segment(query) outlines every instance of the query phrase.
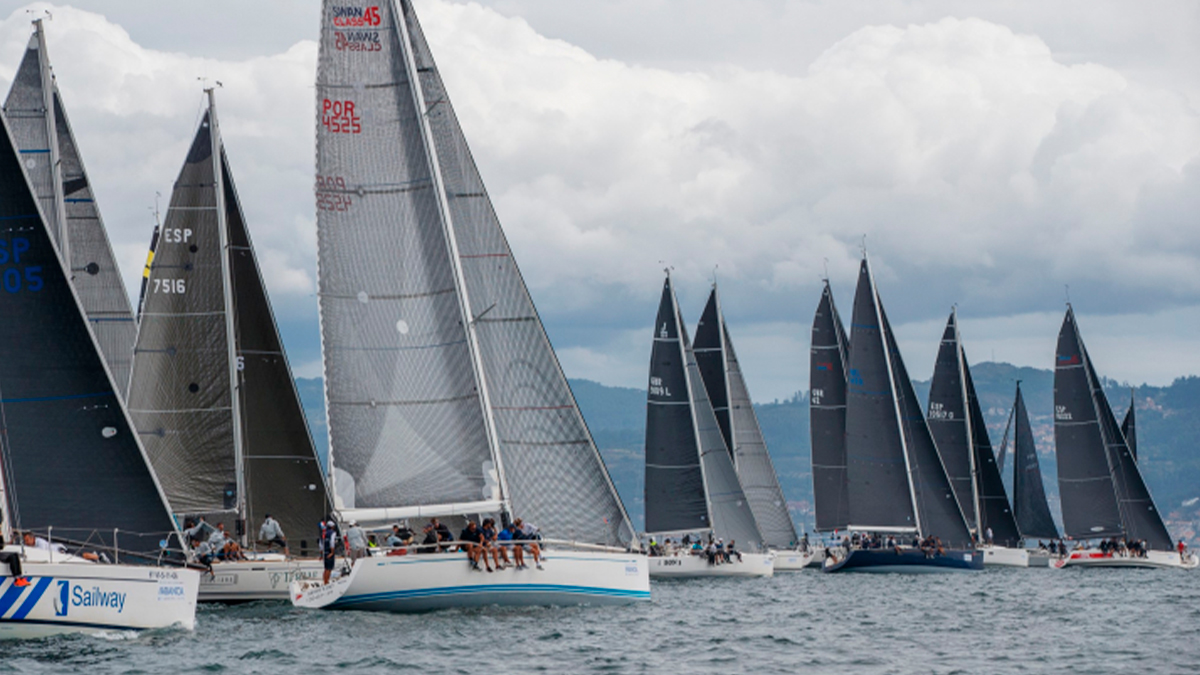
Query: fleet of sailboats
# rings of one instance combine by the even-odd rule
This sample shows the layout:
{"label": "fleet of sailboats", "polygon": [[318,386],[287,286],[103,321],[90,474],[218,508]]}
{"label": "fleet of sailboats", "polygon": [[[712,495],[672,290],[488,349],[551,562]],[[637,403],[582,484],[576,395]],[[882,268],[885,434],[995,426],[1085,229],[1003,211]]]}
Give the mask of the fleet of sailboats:
{"label": "fleet of sailboats", "polygon": [[[38,19],[0,116],[0,416],[0,509],[4,539],[0,583],[0,638],[194,625],[197,601],[289,600],[295,607],[407,612],[480,605],[625,604],[650,598],[650,578],[765,577],[818,560],[824,572],[931,573],[1000,566],[1197,568],[1200,560],[1173,540],[1138,466],[1135,397],[1119,425],[1069,305],[1058,338],[1054,376],[1054,429],[1062,528],[1053,518],[1020,381],[1012,404],[1012,498],[1003,485],[1009,434],[996,455],[953,309],[943,333],[925,406],[918,400],[864,251],[847,333],[826,279],[811,329],[809,396],[815,531],[834,537],[829,547],[803,548],[757,418],[715,282],[691,341],[668,269],[653,329],[646,404],[644,532],[634,527],[579,409],[497,218],[410,0],[323,2],[316,88],[318,295],[330,453],[324,465],[316,452],[238,197],[211,87],[162,224],[154,230],[136,315],[130,304],[49,59],[43,22]],[[457,526],[491,517],[503,526],[524,520],[541,550],[536,570],[502,566],[482,572],[454,540],[435,553],[399,545],[351,560],[328,583],[320,581],[316,526],[329,520],[381,528],[439,518]],[[182,524],[223,524],[245,554],[199,569]],[[274,550],[253,536],[268,513],[283,527],[290,549]],[[72,601],[83,580],[95,588],[96,602]]]}

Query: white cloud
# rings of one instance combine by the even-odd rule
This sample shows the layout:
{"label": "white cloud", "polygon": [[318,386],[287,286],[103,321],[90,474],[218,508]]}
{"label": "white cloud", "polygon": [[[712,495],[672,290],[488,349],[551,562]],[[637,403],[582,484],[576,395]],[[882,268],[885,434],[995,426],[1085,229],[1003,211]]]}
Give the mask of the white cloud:
{"label": "white cloud", "polygon": [[[713,48],[725,61],[652,64],[608,49],[604,58],[481,5],[422,0],[417,8],[492,197],[553,337],[572,375],[609,374],[640,387],[648,348],[629,341],[651,320],[660,287],[661,261],[674,265],[679,286],[700,288],[719,263],[726,310],[736,315],[740,348],[756,397],[775,398],[804,387],[807,330],[825,262],[839,292],[851,292],[861,235],[866,234],[884,297],[902,339],[906,322],[939,324],[952,302],[1009,337],[996,348],[1033,341],[1051,350],[1056,330],[1019,319],[1056,307],[1068,282],[1081,314],[1170,317],[1200,304],[1200,234],[1192,224],[1200,201],[1200,118],[1189,102],[1190,80],[1180,84],[1127,53],[1116,54],[1130,69],[1055,51],[1044,38],[997,23],[1002,20],[1036,28],[1056,25],[1044,11],[1038,22],[977,7],[993,20],[942,18],[946,3],[920,3],[925,19],[905,24],[899,4],[879,11],[880,25],[862,26],[854,14],[819,4],[831,28],[805,33],[821,48],[799,61],[763,65],[763,50],[739,62],[737,46]],[[181,52],[166,51],[152,23],[171,20],[168,7],[134,14],[117,3],[136,35],[95,13],[58,7],[48,27],[51,56],[108,225],[131,283],[137,279],[149,234],[154,191],[168,195],[201,107],[198,76],[219,79],[222,127],[241,196],[278,312],[311,325],[309,344],[315,343],[315,253],[312,208],[314,25],[285,24],[296,33],[291,48],[274,35],[267,53],[249,55],[245,42],[211,54],[204,40],[179,40]],[[0,25],[0,84],[7,84],[28,38],[27,14],[20,8]],[[762,1],[746,11],[790,26],[808,9]],[[678,44],[708,40],[714,25],[697,5]],[[1183,365],[1155,353],[1142,371],[1181,374]],[[1129,29],[1143,45],[1149,20],[1131,20]],[[740,23],[742,33],[721,34],[725,42],[758,39]],[[1003,325],[1036,327],[1037,334],[1005,334]],[[1081,44],[1060,27],[1050,28],[1059,43]],[[636,5],[623,3],[604,10],[628,18]],[[1116,44],[1119,28],[1108,26],[1099,44]],[[794,373],[773,365],[794,359],[803,365]],[[493,0],[510,11],[533,2]],[[784,32],[767,26],[762,35],[778,41]]]}

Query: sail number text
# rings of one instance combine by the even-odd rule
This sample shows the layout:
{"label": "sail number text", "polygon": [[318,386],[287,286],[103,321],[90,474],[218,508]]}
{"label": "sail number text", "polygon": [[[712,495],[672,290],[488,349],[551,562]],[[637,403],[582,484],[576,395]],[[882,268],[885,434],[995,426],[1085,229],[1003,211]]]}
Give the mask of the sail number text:
{"label": "sail number text", "polygon": [[356,114],[355,103],[349,100],[323,99],[322,108],[322,124],[329,132],[334,133],[358,134],[362,132],[361,117]]}
{"label": "sail number text", "polygon": [[659,396],[670,397],[671,393],[668,387],[663,382],[661,378],[657,377],[651,377],[650,382],[649,393],[654,396]]}
{"label": "sail number text", "polygon": [[814,388],[810,390],[810,403],[813,405],[821,405],[821,401],[824,395],[823,389]]}
{"label": "sail number text", "polygon": [[1064,405],[1055,405],[1055,419],[1061,421],[1070,421],[1073,419],[1071,414]]}
{"label": "sail number text", "polygon": [[932,402],[930,405],[927,417],[932,420],[951,420],[955,418],[954,412],[945,409],[943,403]]}
{"label": "sail number text", "polygon": [[358,7],[350,6],[332,6],[331,11],[333,25],[337,27],[352,27],[379,26],[381,22],[379,6]]}
{"label": "sail number text", "polygon": [[316,176],[316,196],[318,209],[324,211],[347,211],[352,204],[350,195],[345,193],[346,187],[344,178],[337,176]]}
{"label": "sail number text", "polygon": [[179,279],[153,279],[153,292],[157,293],[172,294],[186,294],[186,280],[181,278]]}
{"label": "sail number text", "polygon": [[37,292],[43,289],[42,266],[38,265],[22,265],[22,258],[30,249],[31,244],[29,240],[23,237],[14,237],[10,239],[0,237],[0,265],[14,265],[4,269],[0,274],[0,284],[7,293],[17,293],[23,290]]}
{"label": "sail number text", "polygon": [[162,231],[162,239],[167,243],[188,243],[191,239],[193,232],[190,228],[164,228]]}

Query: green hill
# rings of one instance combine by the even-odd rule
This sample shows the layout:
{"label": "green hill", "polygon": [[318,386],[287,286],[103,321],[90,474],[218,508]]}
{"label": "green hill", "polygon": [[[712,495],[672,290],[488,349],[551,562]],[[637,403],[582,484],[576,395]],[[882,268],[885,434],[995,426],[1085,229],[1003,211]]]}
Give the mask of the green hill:
{"label": "green hill", "polygon": [[[1153,495],[1176,535],[1192,539],[1200,529],[1200,488],[1195,484],[1200,474],[1200,414],[1200,377],[1184,377],[1165,387],[1140,386],[1135,389],[1138,411],[1139,462]],[[636,523],[641,527],[643,508],[643,447],[645,416],[645,392],[639,389],[606,386],[587,380],[571,380],[571,386],[621,496]],[[1058,513],[1056,467],[1053,449],[1053,371],[986,362],[972,366],[973,376],[994,446],[999,450],[1012,403],[1016,380],[1021,379],[1053,511]],[[800,392],[787,400],[755,405],[757,413],[785,494],[798,527],[809,530],[813,521],[807,395]],[[297,383],[319,451],[324,456],[327,446],[321,380],[298,378]],[[1119,419],[1124,416],[1131,392],[1128,385],[1105,380],[1105,389]],[[928,391],[928,381],[914,381],[918,397],[925,401]]]}

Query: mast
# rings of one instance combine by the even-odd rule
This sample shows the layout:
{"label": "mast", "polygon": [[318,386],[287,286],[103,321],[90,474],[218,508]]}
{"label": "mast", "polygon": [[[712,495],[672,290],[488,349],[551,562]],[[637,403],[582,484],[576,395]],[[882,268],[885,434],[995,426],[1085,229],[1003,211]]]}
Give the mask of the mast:
{"label": "mast", "polygon": [[982,540],[983,524],[981,517],[980,498],[978,486],[979,479],[975,451],[975,439],[969,399],[967,389],[967,381],[964,365],[964,356],[957,317],[957,310],[956,306],[951,309],[954,322],[955,353],[957,362],[966,428],[971,485],[975,527],[974,534],[976,541]]}
{"label": "mast", "polygon": [[680,359],[683,369],[684,380],[689,402],[688,408],[692,424],[692,432],[697,450],[701,456],[699,464],[707,513],[707,521],[710,529],[714,527],[712,498],[710,492],[708,476],[702,456],[704,448],[699,432],[699,424],[696,414],[696,407],[692,392],[694,391],[688,366],[687,351],[684,345],[684,335],[685,325],[681,318],[669,268],[665,270],[672,303],[672,313],[677,325],[677,342]]}
{"label": "mast", "polygon": [[43,24],[43,19],[34,20],[39,52],[39,67],[42,85],[42,93],[50,159],[50,166],[53,184],[53,198],[54,202],[53,217],[54,222],[49,224],[59,246],[60,254],[69,271],[71,266],[70,247],[64,212],[64,192],[60,164],[61,160],[58,142],[58,134],[53,102],[54,94],[54,81],[50,69]]}
{"label": "mast", "polygon": [[485,429],[489,440],[490,453],[497,475],[500,497],[505,514],[512,514],[507,483],[499,450],[500,445],[485,373],[481,360],[477,328],[464,274],[442,172],[428,115],[429,111],[423,94],[406,18],[397,0],[390,0],[400,35],[400,45],[407,77],[411,80],[414,102],[426,157],[430,170],[440,222],[445,237],[464,326],[466,330],[468,351],[480,397]]}
{"label": "mast", "polygon": [[238,522],[236,529],[241,544],[245,546],[247,540],[245,475],[242,420],[242,409],[240,392],[238,347],[237,343],[230,257],[232,253],[228,228],[223,170],[221,164],[221,141],[215,105],[214,87],[204,89],[207,98],[211,129],[210,138],[214,177],[222,278],[229,377],[232,432],[236,491],[236,507]]}
{"label": "mast", "polygon": [[[889,388],[896,418],[897,428],[904,457],[905,469],[913,511],[915,525],[919,536],[923,536],[921,515],[913,482],[913,471],[909,453],[906,429],[901,411],[898,393],[896,389],[894,371],[891,351],[888,346],[885,332],[887,328],[882,316],[881,305],[875,281],[868,264],[867,268],[870,279],[872,297],[888,374]],[[864,249],[864,263],[868,259]]]}

